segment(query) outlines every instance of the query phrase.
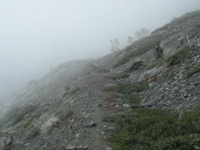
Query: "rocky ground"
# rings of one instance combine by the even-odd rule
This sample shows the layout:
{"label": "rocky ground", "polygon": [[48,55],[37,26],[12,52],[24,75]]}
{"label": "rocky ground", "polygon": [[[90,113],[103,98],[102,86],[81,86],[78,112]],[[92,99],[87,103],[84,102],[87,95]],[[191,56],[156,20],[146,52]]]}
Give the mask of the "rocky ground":
{"label": "rocky ground", "polygon": [[[95,60],[91,60],[71,61],[60,65],[51,71],[45,76],[38,81],[34,80],[29,83],[23,90],[12,98],[13,104],[11,107],[14,113],[7,113],[7,116],[1,119],[1,125],[0,131],[4,133],[0,135],[1,144],[7,139],[6,147],[10,146],[9,150],[40,150],[44,149],[51,150],[104,150],[112,150],[112,145],[108,139],[108,134],[117,128],[111,123],[104,122],[103,118],[108,115],[113,114],[117,112],[124,111],[131,108],[127,101],[122,99],[122,94],[117,91],[107,91],[106,89],[113,87],[122,82],[131,83],[140,81],[146,83],[149,87],[142,93],[144,96],[139,107],[144,107],[159,108],[173,112],[179,112],[180,115],[186,111],[200,105],[200,50],[197,39],[200,39],[199,25],[200,23],[200,16],[198,15],[191,19],[172,26],[158,30],[152,33],[153,35],[161,34],[160,44],[164,51],[164,59],[155,57],[155,50],[149,46],[149,51],[132,58],[125,63],[115,68],[112,67],[127,53],[126,49],[116,52]],[[189,53],[184,60],[180,64],[171,65],[171,61],[166,59],[187,46],[193,46],[194,50]],[[116,80],[111,80],[111,76],[116,76],[120,74],[133,63],[141,59],[144,60],[147,67],[143,66],[136,70],[128,74],[127,78],[119,78]],[[139,45],[141,41],[136,41],[133,45],[132,50]],[[10,135],[13,135],[13,142],[10,144]],[[7,119],[6,123],[2,123]],[[9,116],[14,117],[9,119]]]}

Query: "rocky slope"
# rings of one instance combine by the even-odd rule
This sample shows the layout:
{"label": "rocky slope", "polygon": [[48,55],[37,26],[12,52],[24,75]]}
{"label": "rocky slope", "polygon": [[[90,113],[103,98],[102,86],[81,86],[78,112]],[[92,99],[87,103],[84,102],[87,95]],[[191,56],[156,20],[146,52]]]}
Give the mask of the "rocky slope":
{"label": "rocky slope", "polygon": [[[71,61],[60,65],[51,71],[45,76],[37,81],[33,80],[19,93],[12,98],[13,104],[10,110],[6,111],[1,119],[1,132],[8,133],[13,136],[13,142],[5,146],[12,150],[55,149],[59,150],[64,149],[71,150],[76,149],[93,150],[112,149],[112,144],[108,139],[108,134],[117,128],[111,123],[105,122],[102,120],[107,115],[131,109],[131,105],[128,102],[128,100],[123,98],[123,94],[116,90],[107,90],[114,87],[119,83],[130,83],[141,82],[148,86],[141,94],[145,95],[137,107],[144,107],[159,108],[173,112],[179,112],[180,116],[186,111],[200,105],[200,22],[200,12],[189,13],[178,19],[156,30],[149,36],[136,42],[122,50],[113,53],[96,60],[89,60]],[[146,67],[141,67],[124,76],[124,70],[138,60],[145,60]],[[158,42],[164,50],[163,59],[157,57],[154,47]],[[3,134],[0,142],[4,145],[7,134]],[[115,80],[111,79],[115,76]]]}

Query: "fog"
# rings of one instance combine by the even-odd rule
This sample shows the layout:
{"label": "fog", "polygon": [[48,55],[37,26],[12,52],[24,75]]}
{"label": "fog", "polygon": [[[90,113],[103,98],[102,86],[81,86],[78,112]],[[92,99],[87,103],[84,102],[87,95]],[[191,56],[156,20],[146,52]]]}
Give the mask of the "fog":
{"label": "fog", "polygon": [[178,17],[188,12],[196,10],[200,8],[200,0],[153,0],[149,1],[145,0],[22,0],[18,1],[14,0],[0,0],[0,100],[4,99],[21,87],[26,85],[32,79],[39,79],[51,69],[60,63],[63,63],[69,60],[95,58],[100,57],[109,53],[111,48],[110,39],[117,39],[120,43],[120,48],[124,48],[127,45],[127,36],[134,36],[136,31],[144,27],[153,30],[160,27],[169,22],[175,17]]}

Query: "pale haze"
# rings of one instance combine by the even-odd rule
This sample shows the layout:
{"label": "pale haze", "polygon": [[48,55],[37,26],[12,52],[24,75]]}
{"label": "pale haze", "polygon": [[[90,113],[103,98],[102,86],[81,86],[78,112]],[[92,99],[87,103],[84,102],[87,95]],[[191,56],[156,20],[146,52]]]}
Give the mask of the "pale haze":
{"label": "pale haze", "polygon": [[200,0],[18,0],[0,0],[0,100],[4,99],[26,84],[33,79],[38,79],[50,71],[50,69],[61,63],[63,63],[69,60],[86,59],[94,59],[110,53],[111,46],[110,39],[119,39],[121,49],[127,45],[127,36],[134,36],[136,31],[144,27],[153,30],[160,27],[169,22],[175,17],[179,17],[187,12],[198,10],[200,7]]}

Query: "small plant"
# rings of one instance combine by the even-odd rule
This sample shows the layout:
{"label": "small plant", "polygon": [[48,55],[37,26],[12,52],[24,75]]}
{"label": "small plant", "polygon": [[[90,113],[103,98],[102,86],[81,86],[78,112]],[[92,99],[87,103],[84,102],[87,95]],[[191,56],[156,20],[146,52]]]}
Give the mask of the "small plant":
{"label": "small plant", "polygon": [[129,74],[127,73],[122,73],[118,74],[114,76],[110,76],[109,78],[112,78],[110,79],[115,80],[127,78],[129,77]]}

